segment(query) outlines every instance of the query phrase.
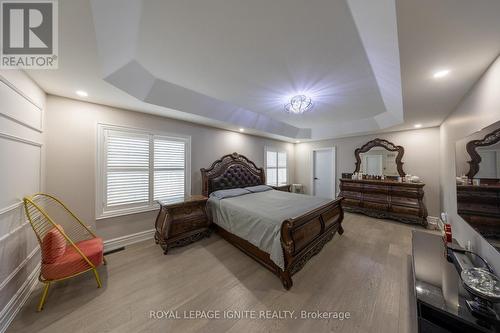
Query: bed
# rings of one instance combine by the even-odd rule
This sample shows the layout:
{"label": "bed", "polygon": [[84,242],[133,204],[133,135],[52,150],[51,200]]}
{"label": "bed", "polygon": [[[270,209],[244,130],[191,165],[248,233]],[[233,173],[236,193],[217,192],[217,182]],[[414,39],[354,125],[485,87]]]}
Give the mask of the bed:
{"label": "bed", "polygon": [[[336,233],[342,234],[343,211],[341,207],[341,199],[324,199],[303,195],[272,190],[271,191],[253,192],[228,198],[216,199],[212,195],[207,204],[208,215],[216,232],[229,242],[260,263],[279,277],[285,289],[289,290],[293,286],[292,276],[303,268],[310,258],[320,252],[326,243],[331,240]],[[251,187],[258,187],[265,184],[265,171],[243,155],[234,153],[222,157],[206,169],[201,169],[203,195],[208,196],[214,192]]]}

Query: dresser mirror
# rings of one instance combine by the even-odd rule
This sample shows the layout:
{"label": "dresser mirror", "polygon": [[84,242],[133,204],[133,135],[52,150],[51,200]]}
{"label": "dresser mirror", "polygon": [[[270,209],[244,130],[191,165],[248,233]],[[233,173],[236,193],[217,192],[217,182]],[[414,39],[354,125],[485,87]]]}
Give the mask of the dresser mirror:
{"label": "dresser mirror", "polygon": [[[386,218],[408,223],[427,225],[427,210],[423,200],[425,183],[418,181],[394,181],[399,177],[405,177],[402,160],[404,153],[404,148],[382,139],[375,139],[355,150],[356,166],[354,173],[358,173],[354,178],[352,174],[344,174],[340,182],[340,191],[339,196],[344,198],[342,205],[343,209],[348,212],[359,213],[378,218]],[[363,173],[361,178],[359,173]]]}
{"label": "dresser mirror", "polygon": [[379,139],[375,139],[355,150],[356,164],[356,169],[354,172],[377,176],[384,176],[390,178],[399,176],[404,177],[403,165],[402,158],[404,154],[404,148],[401,146],[397,146],[387,140]]}
{"label": "dresser mirror", "polygon": [[500,249],[500,122],[499,122],[456,142],[456,173],[457,195],[457,206],[458,214],[483,236],[487,240],[498,249]]}

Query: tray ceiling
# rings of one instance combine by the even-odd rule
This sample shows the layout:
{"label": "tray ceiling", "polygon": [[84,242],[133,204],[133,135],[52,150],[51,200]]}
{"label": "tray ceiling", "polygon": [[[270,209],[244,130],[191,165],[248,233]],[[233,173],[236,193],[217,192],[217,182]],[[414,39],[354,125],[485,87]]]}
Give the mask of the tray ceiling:
{"label": "tray ceiling", "polygon": [[[497,0],[485,0],[480,7],[466,0],[444,0],[437,3],[431,0],[332,0],[225,1],[221,0],[190,1],[77,0],[60,3],[60,61],[58,71],[27,71],[48,93],[75,98],[74,90],[83,89],[89,92],[88,101],[235,130],[244,126],[246,132],[290,141],[298,139],[322,139],[366,133],[412,128],[415,122],[423,123],[424,127],[439,125],[500,51],[500,43],[498,39],[500,6]],[[301,115],[291,115],[282,111],[290,96],[303,92],[313,98],[314,110]],[[449,65],[454,79],[448,85],[430,80],[435,67]]]}

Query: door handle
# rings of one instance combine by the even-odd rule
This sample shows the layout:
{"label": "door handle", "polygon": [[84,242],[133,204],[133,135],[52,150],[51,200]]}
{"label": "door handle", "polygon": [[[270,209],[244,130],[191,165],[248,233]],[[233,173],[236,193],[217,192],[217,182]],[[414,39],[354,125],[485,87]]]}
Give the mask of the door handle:
{"label": "door handle", "polygon": [[318,180],[320,178],[314,177],[314,180]]}

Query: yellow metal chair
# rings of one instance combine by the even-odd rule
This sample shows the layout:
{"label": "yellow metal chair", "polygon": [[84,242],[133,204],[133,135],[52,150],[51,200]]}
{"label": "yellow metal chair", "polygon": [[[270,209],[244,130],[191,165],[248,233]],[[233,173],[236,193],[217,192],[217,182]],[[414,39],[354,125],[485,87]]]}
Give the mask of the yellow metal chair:
{"label": "yellow metal chair", "polygon": [[64,280],[92,270],[99,289],[102,285],[96,268],[106,261],[103,256],[103,240],[98,237],[58,199],[48,194],[39,193],[23,198],[26,214],[40,244],[42,255],[42,261],[39,279],[45,286],[37,310],[42,311],[47,296],[49,287],[52,282]]}

